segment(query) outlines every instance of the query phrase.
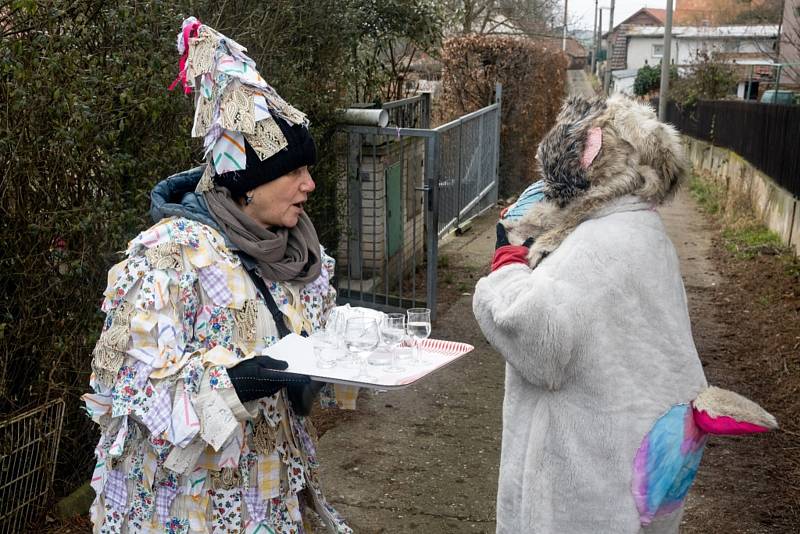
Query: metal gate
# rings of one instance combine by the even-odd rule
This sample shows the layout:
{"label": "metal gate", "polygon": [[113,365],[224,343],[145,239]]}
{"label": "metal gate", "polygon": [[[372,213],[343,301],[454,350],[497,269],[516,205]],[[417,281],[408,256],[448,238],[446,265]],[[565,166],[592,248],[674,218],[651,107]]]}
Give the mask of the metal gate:
{"label": "metal gate", "polygon": [[389,114],[389,123],[386,127],[345,124],[340,126],[342,170],[338,186],[340,235],[337,251],[337,284],[340,302],[390,311],[401,311],[411,307],[426,306],[436,313],[438,240],[495,204],[497,199],[500,127],[501,87],[497,85],[495,103],[436,128],[430,129],[430,93],[386,104],[382,108]]}
{"label": "metal gate", "polygon": [[64,399],[57,399],[48,402],[43,405],[11,417],[0,422],[0,534],[12,534],[18,532],[32,532],[40,529],[29,525],[48,500],[55,471],[55,467],[64,414],[65,404]]}

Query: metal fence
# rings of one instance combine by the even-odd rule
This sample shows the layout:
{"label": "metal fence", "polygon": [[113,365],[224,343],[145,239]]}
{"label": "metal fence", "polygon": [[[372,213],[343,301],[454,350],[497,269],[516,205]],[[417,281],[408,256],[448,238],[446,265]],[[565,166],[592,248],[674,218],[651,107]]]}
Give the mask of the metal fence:
{"label": "metal fence", "polygon": [[439,196],[438,233],[440,237],[452,230],[458,228],[496,203],[498,192],[499,132],[500,123],[499,102],[434,129],[438,134],[438,190]]}
{"label": "metal fence", "polygon": [[429,128],[430,124],[431,100],[430,93],[423,93],[417,96],[395,101],[389,102],[380,107],[386,110],[389,116],[389,124],[396,127],[407,128]]}
{"label": "metal fence", "polygon": [[47,501],[54,475],[65,405],[63,399],[58,399],[0,422],[0,533],[33,532],[29,524],[36,514]]}
{"label": "metal fence", "polygon": [[498,85],[496,103],[434,129],[423,127],[430,123],[430,98],[428,94],[385,104],[390,120],[388,127],[344,125],[340,127],[343,165],[339,187],[339,198],[343,199],[338,224],[341,229],[337,252],[337,285],[340,302],[392,311],[425,305],[436,313],[436,273],[439,239],[496,203],[498,184],[500,90]]}
{"label": "metal fence", "polygon": [[795,106],[738,101],[700,101],[692,108],[680,108],[673,101],[668,104],[667,120],[685,134],[731,150],[743,157],[796,197],[800,198],[800,152],[798,142],[800,138],[800,106]]}

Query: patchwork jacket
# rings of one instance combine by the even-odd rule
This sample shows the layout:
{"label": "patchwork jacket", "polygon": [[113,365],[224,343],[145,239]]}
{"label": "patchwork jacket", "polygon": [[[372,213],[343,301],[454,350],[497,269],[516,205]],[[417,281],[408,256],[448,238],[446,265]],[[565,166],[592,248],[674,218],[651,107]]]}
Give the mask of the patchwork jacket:
{"label": "patchwork jacket", "polygon": [[[311,505],[333,532],[352,532],[338,514],[327,503],[319,487],[313,429],[308,419],[295,415],[284,391],[243,405],[236,395],[226,370],[278,340],[275,322],[237,255],[214,226],[200,195],[192,193],[203,169],[194,169],[167,179],[153,191],[153,216],[159,221],[130,241],[123,260],[110,270],[101,310],[107,314],[102,333],[93,353],[91,385],[93,392],[83,396],[88,414],[100,425],[101,436],[95,450],[96,464],[91,483],[97,494],[91,512],[95,533],[211,533],[302,532],[302,507]],[[330,284],[335,263],[322,249],[323,269],[319,279],[306,285],[273,282],[266,285],[293,332],[311,332],[321,327],[335,303],[335,291]],[[322,401],[325,406],[354,407],[356,390],[328,385],[323,389]]]}

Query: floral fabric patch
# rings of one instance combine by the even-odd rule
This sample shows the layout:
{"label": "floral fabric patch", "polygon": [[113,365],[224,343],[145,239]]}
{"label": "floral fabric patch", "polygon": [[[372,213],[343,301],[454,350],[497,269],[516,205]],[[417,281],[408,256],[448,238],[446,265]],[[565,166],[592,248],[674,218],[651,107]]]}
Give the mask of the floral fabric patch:
{"label": "floral fabric patch", "polygon": [[232,388],[233,386],[225,367],[220,365],[209,367],[209,376],[210,384],[212,389],[225,389]]}
{"label": "floral fabric patch", "polygon": [[231,532],[239,532],[242,525],[241,491],[238,487],[233,489],[219,489],[210,491],[212,499],[212,518],[211,522],[212,534],[227,534]]}

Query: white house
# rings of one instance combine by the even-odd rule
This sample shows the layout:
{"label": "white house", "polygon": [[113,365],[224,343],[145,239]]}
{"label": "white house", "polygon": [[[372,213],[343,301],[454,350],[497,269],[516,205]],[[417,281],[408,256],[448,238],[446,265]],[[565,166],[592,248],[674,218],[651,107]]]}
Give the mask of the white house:
{"label": "white house", "polygon": [[[778,25],[751,25],[747,26],[673,26],[672,38],[671,62],[679,66],[692,64],[696,61],[699,52],[705,52],[712,58],[741,65],[772,65],[779,31]],[[663,53],[664,27],[654,26],[628,26],[624,30],[627,43],[625,69],[638,69],[646,64],[653,65],[660,63]]]}

